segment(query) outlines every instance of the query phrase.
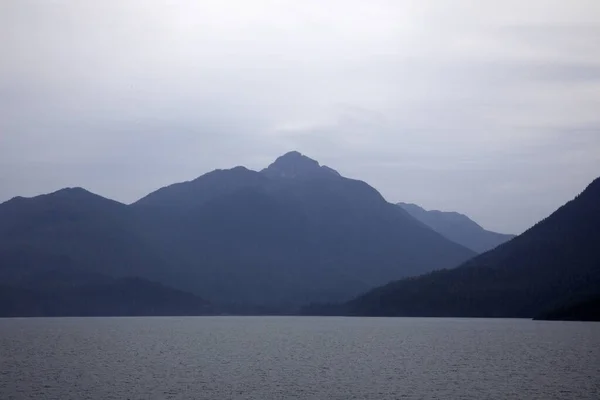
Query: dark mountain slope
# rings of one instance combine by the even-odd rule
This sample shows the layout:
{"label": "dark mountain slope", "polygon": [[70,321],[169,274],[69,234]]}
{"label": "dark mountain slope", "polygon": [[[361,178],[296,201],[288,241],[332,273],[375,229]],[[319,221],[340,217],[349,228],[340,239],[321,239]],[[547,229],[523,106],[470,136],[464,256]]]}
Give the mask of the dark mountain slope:
{"label": "dark mountain slope", "polygon": [[201,315],[213,313],[212,307],[205,301],[191,294],[172,289],[140,278],[122,278],[116,279],[98,274],[91,274],[69,269],[45,271],[31,276],[20,286],[0,285],[0,317],[65,316],[155,316],[166,315]]}
{"label": "dark mountain slope", "polygon": [[446,239],[417,221],[400,208],[386,202],[378,192],[364,182],[344,178],[333,170],[293,151],[280,158],[265,170],[256,172],[240,168],[210,173],[193,181],[159,190],[131,206],[139,213],[153,211],[144,220],[149,222],[148,231],[160,234],[154,239],[172,250],[180,265],[185,265],[186,279],[176,285],[215,300],[261,303],[298,304],[306,301],[346,299],[368,288],[397,278],[426,272],[440,266],[454,266],[472,256],[473,252]]}
{"label": "dark mountain slope", "polygon": [[29,198],[15,198],[0,205],[0,282],[17,282],[31,273],[50,268],[58,268],[67,266],[117,276],[143,275],[159,278],[163,277],[168,269],[164,259],[151,243],[147,241],[136,220],[127,206],[101,197],[79,188],[61,190],[51,194]]}
{"label": "dark mountain slope", "polygon": [[346,304],[343,312],[358,315],[436,316],[502,317],[533,317],[550,310],[600,294],[600,185],[600,179],[596,179],[584,192],[523,234],[493,250],[468,261],[459,268],[434,272],[420,277],[401,280],[373,290]]}
{"label": "dark mountain slope", "polygon": [[536,319],[541,320],[579,321],[600,321],[600,294],[589,299],[564,306],[538,316]]}
{"label": "dark mountain slope", "polygon": [[513,238],[515,235],[502,234],[486,230],[465,215],[454,212],[446,212],[434,210],[428,211],[414,204],[402,203],[397,204],[414,217],[445,237],[470,249],[478,253],[482,253],[488,251]]}

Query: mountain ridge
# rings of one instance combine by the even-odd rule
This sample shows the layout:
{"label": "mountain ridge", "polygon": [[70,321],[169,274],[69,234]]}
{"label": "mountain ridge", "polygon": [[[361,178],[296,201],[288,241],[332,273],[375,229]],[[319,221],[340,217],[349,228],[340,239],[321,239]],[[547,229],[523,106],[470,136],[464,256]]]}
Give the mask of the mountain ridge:
{"label": "mountain ridge", "polygon": [[445,237],[470,249],[478,253],[483,253],[492,249],[510,240],[515,237],[514,235],[498,233],[486,230],[477,223],[465,215],[457,212],[451,212],[435,210],[426,210],[416,204],[399,202],[397,205],[405,210],[414,217]]}

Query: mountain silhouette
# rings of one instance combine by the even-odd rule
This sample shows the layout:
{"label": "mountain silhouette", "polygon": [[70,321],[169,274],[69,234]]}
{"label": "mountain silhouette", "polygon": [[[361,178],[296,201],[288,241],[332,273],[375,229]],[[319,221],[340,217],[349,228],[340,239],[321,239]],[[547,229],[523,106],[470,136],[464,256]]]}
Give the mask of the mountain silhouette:
{"label": "mountain silhouette", "polygon": [[316,161],[307,157],[296,151],[292,151],[280,157],[273,163],[262,171],[263,174],[271,178],[326,178],[328,177],[333,178],[340,177],[340,174],[336,171],[326,166],[322,166]]}
{"label": "mountain silhouette", "polygon": [[160,189],[132,205],[136,212],[147,215],[147,231],[156,233],[154,240],[172,251],[187,271],[186,279],[176,285],[216,301],[236,301],[260,304],[299,304],[317,299],[328,300],[349,298],[354,294],[396,278],[418,274],[443,266],[454,266],[473,256],[473,252],[446,239],[417,221],[401,209],[389,203],[374,189],[364,182],[345,178],[333,170],[297,152],[291,152],[279,158],[264,170],[258,172],[239,167],[229,170],[213,171],[194,180]]}
{"label": "mountain silhouette", "polygon": [[[340,308],[329,306],[322,309],[325,313],[343,313],[356,315],[405,316],[503,317],[535,317],[554,310],[564,309],[600,295],[600,179],[594,181],[577,197],[521,235],[493,250],[473,258],[457,268],[437,271],[414,278],[400,280],[375,289],[347,303]],[[318,313],[319,307],[314,306],[306,310],[311,313]]]}
{"label": "mountain silhouette", "polygon": [[14,198],[0,205],[0,283],[17,283],[31,274],[51,268],[76,267],[86,270],[116,276],[133,276],[142,275],[154,279],[163,279],[169,272],[168,263],[148,240],[137,222],[137,216],[133,214],[128,206],[99,196],[80,188],[66,188],[53,193],[32,198]]}
{"label": "mountain silhouette", "polygon": [[16,198],[0,205],[0,283],[20,288],[29,278],[46,270],[72,269],[119,278],[135,276],[198,295],[213,302],[244,307],[250,305],[287,309],[309,302],[347,300],[372,287],[407,276],[417,275],[439,268],[456,266],[475,255],[472,251],[447,239],[416,220],[401,208],[387,202],[374,188],[363,182],[343,177],[334,170],[296,152],[290,152],[259,172],[240,167],[210,172],[191,181],[171,185],[153,192],[131,205],[126,205],[103,198],[79,188],[63,190],[34,198]]}
{"label": "mountain silhouette", "polygon": [[396,203],[414,217],[445,237],[470,249],[478,253],[486,252],[515,237],[514,235],[504,234],[493,232],[486,230],[465,215],[454,212],[446,212],[435,210],[428,211],[417,205],[408,203]]}

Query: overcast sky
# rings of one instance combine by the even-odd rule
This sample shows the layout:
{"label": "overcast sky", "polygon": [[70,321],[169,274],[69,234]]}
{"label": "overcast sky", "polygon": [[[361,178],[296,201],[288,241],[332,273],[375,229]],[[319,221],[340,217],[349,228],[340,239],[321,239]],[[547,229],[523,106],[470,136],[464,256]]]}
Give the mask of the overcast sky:
{"label": "overcast sky", "polygon": [[128,203],[166,184],[192,179],[213,169],[244,165],[253,169],[263,168],[280,154],[296,149],[349,177],[366,180],[392,202],[413,202],[429,208],[464,212],[488,229],[518,234],[572,198],[600,173],[600,0],[405,1],[397,0],[233,1],[44,1],[4,0],[0,2],[0,201],[54,191],[65,186],[82,186],[98,194]]}

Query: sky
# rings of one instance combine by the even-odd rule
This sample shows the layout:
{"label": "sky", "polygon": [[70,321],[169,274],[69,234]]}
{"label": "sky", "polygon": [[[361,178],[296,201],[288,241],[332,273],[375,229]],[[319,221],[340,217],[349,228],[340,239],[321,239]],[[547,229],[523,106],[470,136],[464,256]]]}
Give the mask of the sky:
{"label": "sky", "polygon": [[0,203],[17,195],[32,196],[76,185],[127,204],[162,186],[194,178],[212,170],[240,165],[260,170],[284,152],[297,150],[349,177],[364,180],[380,191],[389,202],[414,202],[426,208],[463,212],[490,230],[519,234],[582,191],[600,172],[600,0],[453,0],[318,0],[290,1],[232,0],[173,1],[3,0],[0,4]]}

